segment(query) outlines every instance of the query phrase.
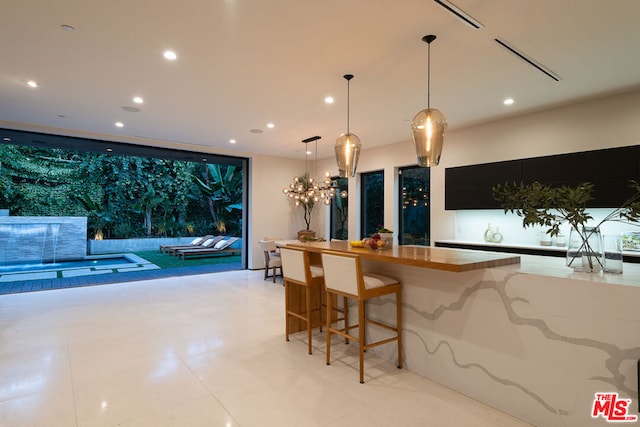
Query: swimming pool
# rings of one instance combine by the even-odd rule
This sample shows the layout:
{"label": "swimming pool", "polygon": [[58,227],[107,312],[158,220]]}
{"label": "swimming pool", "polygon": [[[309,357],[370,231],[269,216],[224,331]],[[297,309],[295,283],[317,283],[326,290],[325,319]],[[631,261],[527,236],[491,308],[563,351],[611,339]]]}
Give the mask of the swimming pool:
{"label": "swimming pool", "polygon": [[0,265],[0,272],[4,273],[15,272],[41,271],[52,270],[61,270],[73,268],[82,268],[101,267],[113,265],[116,266],[120,266],[124,264],[135,264],[137,262],[124,255],[118,255],[111,257],[89,258],[83,260],[67,261],[62,261],[53,263],[25,264],[14,264]]}

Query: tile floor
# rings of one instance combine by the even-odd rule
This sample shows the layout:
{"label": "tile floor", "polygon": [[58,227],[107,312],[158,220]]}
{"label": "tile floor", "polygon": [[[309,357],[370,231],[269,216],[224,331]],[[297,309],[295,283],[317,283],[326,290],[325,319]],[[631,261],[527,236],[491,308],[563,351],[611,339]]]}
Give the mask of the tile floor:
{"label": "tile floor", "polygon": [[284,339],[283,286],[262,280],[263,271],[238,271],[0,296],[0,426],[36,426],[151,426],[280,426],[526,426],[522,422],[371,355],[366,356],[365,385],[357,381],[357,346],[336,346],[331,367],[325,365],[323,338],[318,332],[313,355],[307,355],[303,334],[296,334],[288,344]]}

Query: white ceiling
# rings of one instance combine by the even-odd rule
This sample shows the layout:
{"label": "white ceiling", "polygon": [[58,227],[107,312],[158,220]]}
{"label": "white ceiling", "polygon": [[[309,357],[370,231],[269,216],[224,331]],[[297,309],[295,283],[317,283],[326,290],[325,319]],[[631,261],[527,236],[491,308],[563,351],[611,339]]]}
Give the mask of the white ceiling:
{"label": "white ceiling", "polygon": [[[431,47],[431,106],[447,114],[450,129],[529,111],[637,88],[640,84],[640,0],[454,0],[455,5],[485,25],[476,31],[431,0],[55,0],[3,1],[0,31],[0,121],[64,129],[72,132],[111,135],[115,141],[134,136],[192,145],[193,151],[219,149],[293,157],[304,157],[302,139],[315,135],[322,135],[318,148],[320,157],[331,156],[335,139],[346,130],[347,85],[342,76],[351,72],[351,131],[361,138],[364,148],[410,140],[409,119],[427,104],[427,46],[420,38],[431,33],[438,37]],[[558,83],[510,54],[493,41],[498,36],[561,77]],[[137,114],[121,109],[132,105],[135,94],[145,98]],[[173,63],[162,57],[164,49],[175,49],[179,58]],[[35,90],[24,85],[28,78],[42,84]],[[514,97],[515,105],[504,107],[503,98]],[[323,103],[327,94],[336,98],[333,106]],[[64,24],[76,27],[73,33],[60,28]],[[115,128],[115,121],[124,121],[125,128]],[[275,122],[275,129],[267,129],[266,122]]]}

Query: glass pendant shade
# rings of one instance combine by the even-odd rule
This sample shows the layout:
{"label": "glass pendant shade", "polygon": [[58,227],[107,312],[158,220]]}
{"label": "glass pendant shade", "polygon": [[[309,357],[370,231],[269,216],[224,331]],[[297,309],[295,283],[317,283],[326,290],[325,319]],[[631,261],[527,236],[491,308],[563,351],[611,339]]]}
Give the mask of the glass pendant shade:
{"label": "glass pendant shade", "polygon": [[355,176],[362,144],[358,136],[351,133],[344,133],[337,138],[335,145],[335,154],[337,162],[339,176],[342,178],[353,177]]}
{"label": "glass pendant shade", "polygon": [[443,113],[436,109],[427,108],[417,113],[412,120],[411,127],[419,166],[428,167],[438,165],[442,151],[445,133],[447,126],[446,118]]}

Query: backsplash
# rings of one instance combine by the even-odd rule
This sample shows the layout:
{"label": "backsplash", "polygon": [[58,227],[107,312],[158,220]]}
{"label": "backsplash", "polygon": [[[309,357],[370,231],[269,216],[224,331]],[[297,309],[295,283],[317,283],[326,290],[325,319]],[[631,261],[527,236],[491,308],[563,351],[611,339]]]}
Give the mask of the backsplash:
{"label": "backsplash", "polygon": [[[522,223],[522,218],[514,214],[505,214],[503,210],[457,210],[454,234],[456,240],[470,242],[485,242],[485,232],[490,225],[493,233],[498,232],[502,235],[501,245],[540,245],[540,241],[545,229],[539,226],[523,228]],[[624,232],[640,232],[640,226],[609,221],[601,226],[602,234],[620,234]],[[588,211],[594,219],[589,225],[597,223],[613,210],[604,208],[602,209],[592,209]],[[565,236],[568,236],[570,228],[569,224],[564,224],[561,229]],[[556,246],[556,236],[551,240],[551,245]]]}

